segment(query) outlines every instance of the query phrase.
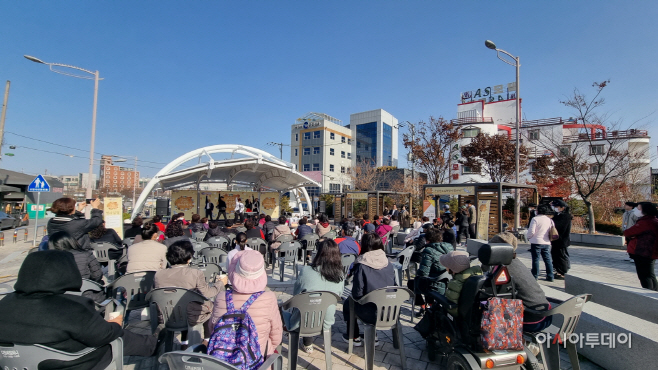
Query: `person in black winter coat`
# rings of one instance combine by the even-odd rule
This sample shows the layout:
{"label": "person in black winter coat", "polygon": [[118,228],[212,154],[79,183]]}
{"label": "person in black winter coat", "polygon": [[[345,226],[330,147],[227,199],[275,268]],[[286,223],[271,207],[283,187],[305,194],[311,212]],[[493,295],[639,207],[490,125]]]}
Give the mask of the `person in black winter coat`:
{"label": "person in black winter coat", "polygon": [[77,370],[104,369],[110,364],[112,357],[110,342],[122,336],[125,356],[151,356],[156,348],[157,340],[155,336],[138,335],[121,328],[122,316],[107,322],[95,310],[93,301],[84,297],[64,294],[68,291],[80,291],[82,279],[72,254],[64,251],[49,250],[35,252],[27,255],[19,271],[14,293],[6,295],[0,302],[0,343],[42,344],[66,352],[76,352],[89,348],[95,348],[92,352],[72,361],[48,361],[40,363],[39,370]]}
{"label": "person in black winter coat", "polygon": [[122,247],[123,243],[122,240],[114,229],[107,229],[105,226],[105,221],[103,221],[101,225],[99,225],[96,229],[92,230],[89,234],[91,242],[105,242],[114,244],[118,247]]}
{"label": "person in black winter coat", "polygon": [[[104,285],[102,280],[103,276],[102,267],[91,250],[83,250],[77,242],[71,235],[64,231],[60,231],[51,235],[48,241],[48,250],[58,250],[70,252],[74,257],[78,270],[82,278],[91,280]],[[88,291],[83,293],[83,296],[94,300],[99,303],[105,300],[105,296],[104,292],[96,292]]]}
{"label": "person in black winter coat", "polygon": [[[352,270],[353,281],[352,296],[353,300],[358,300],[372,291],[389,286],[396,286],[395,269],[388,259],[385,252],[383,243],[380,237],[375,233],[369,233],[364,235],[361,241],[361,253],[354,263]],[[366,323],[374,324],[376,321],[376,307],[372,304],[367,304],[363,306],[355,304],[355,312],[359,319]],[[343,314],[347,324],[347,333],[349,333],[350,315],[349,302],[346,300],[343,304]],[[354,332],[354,346],[361,346],[362,342],[359,336],[359,327],[357,322]],[[343,340],[347,342],[349,339],[348,334],[343,334]]]}
{"label": "person in black winter coat", "polygon": [[565,274],[570,270],[570,259],[568,249],[570,245],[570,237],[572,221],[573,217],[570,212],[568,205],[562,200],[556,200],[551,203],[553,209],[556,213],[553,217],[553,222],[559,234],[559,239],[551,241],[551,255],[554,268],[556,272],[555,277],[558,279],[563,279]]}
{"label": "person in black winter coat", "polygon": [[61,198],[54,201],[50,210],[57,216],[48,221],[47,230],[49,236],[60,231],[65,231],[77,240],[82,249],[87,250],[91,250],[91,241],[88,233],[103,223],[102,211],[98,209],[100,202],[97,198],[92,203],[91,218],[87,220],[82,212],[87,204],[81,203],[77,211],[75,210],[76,201],[71,198]]}
{"label": "person in black winter coat", "polygon": [[469,237],[469,228],[468,215],[466,209],[462,208],[457,215],[455,224],[457,225],[458,230],[456,240],[457,244],[458,243],[466,242]]}

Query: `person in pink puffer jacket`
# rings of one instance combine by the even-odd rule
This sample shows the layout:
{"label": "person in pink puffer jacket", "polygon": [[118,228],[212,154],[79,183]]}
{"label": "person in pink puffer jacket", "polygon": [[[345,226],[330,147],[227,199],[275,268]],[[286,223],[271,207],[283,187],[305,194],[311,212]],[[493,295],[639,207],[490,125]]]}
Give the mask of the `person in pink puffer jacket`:
{"label": "person in pink puffer jacket", "polygon": [[[258,251],[250,250],[245,250],[237,253],[231,260],[228,270],[228,277],[233,289],[233,300],[236,310],[245,303],[253,293],[264,291],[254,302],[247,311],[251,317],[257,329],[261,353],[265,356],[272,354],[282,340],[283,326],[276,296],[273,291],[265,291],[267,283],[267,275],[264,268],[264,261],[262,256]],[[211,321],[213,328],[221,316],[227,313],[226,300],[226,294],[219,293],[215,299]]]}

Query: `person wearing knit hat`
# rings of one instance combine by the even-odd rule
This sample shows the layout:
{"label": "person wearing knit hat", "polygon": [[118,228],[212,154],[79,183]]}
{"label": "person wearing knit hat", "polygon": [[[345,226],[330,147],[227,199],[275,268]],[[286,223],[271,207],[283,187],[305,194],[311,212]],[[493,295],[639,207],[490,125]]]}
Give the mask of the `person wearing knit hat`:
{"label": "person wearing knit hat", "polygon": [[[471,276],[484,274],[480,266],[470,266],[470,262],[469,253],[462,251],[453,251],[440,256],[439,260],[442,265],[447,268],[449,272],[453,275],[453,279],[447,285],[445,296],[452,302],[458,304],[459,298],[464,282]],[[456,317],[458,309],[457,308],[449,310],[449,313]]]}
{"label": "person wearing knit hat", "polygon": [[211,320],[213,328],[222,315],[227,314],[227,296],[231,294],[235,309],[240,307],[255,293],[263,292],[247,310],[257,328],[260,349],[264,356],[272,354],[277,346],[281,343],[283,328],[276,295],[271,291],[266,291],[267,279],[263,257],[260,252],[253,250],[242,250],[234,255],[228,268],[228,277],[233,289],[227,290],[225,294],[220,293],[216,295]]}

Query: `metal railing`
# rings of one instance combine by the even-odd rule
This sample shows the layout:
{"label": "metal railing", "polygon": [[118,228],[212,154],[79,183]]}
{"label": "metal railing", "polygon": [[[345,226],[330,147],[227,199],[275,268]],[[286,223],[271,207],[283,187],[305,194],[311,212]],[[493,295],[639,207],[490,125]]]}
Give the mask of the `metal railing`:
{"label": "metal railing", "polygon": [[590,133],[581,133],[577,135],[569,135],[563,137],[563,142],[567,143],[572,142],[582,141],[605,140],[627,139],[632,138],[639,138],[648,137],[648,130],[630,129],[628,130],[621,130],[609,131],[605,133],[600,132],[596,132],[593,137]]}
{"label": "metal railing", "polygon": [[557,124],[574,123],[575,125],[576,121],[575,120],[571,121],[565,121],[560,117],[555,117],[553,118],[542,119],[534,120],[529,120],[527,121],[525,120],[521,122],[521,127],[531,127],[536,126],[553,125]]}
{"label": "metal railing", "polygon": [[452,119],[450,122],[457,125],[473,123],[492,123],[494,122],[492,117],[461,117],[463,118]]}

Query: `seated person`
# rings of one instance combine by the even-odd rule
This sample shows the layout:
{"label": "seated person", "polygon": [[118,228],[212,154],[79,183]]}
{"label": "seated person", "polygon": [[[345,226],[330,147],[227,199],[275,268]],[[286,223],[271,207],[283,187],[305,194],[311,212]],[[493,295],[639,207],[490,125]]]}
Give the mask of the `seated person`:
{"label": "seated person", "polygon": [[[83,250],[78,243],[77,240],[65,231],[60,231],[50,235],[48,242],[48,250],[58,250],[70,252],[74,257],[75,262],[82,278],[92,280],[104,286],[102,267],[91,250]],[[83,292],[83,296],[94,300],[99,303],[105,300],[105,294],[102,292],[96,292],[89,291]]]}
{"label": "seated person", "polygon": [[425,225],[429,223],[429,219],[426,215],[422,217],[422,222],[416,221],[413,225],[413,229],[407,236],[404,240],[407,246],[413,244],[413,241],[420,236],[420,234],[424,232],[423,227]]}
{"label": "seated person", "polygon": [[[271,240],[276,240],[279,236],[284,235],[292,235],[291,229],[286,224],[287,220],[285,216],[281,216],[278,220],[279,224],[273,229]],[[270,246],[271,250],[275,250],[278,249],[281,243],[279,242],[273,242]]]}
{"label": "seated person", "polygon": [[489,241],[489,243],[505,243],[509,244],[516,250],[518,244],[518,240],[514,234],[508,231],[507,232],[508,226],[507,222],[502,224],[503,231],[500,233],[492,237]]}
{"label": "seated person", "polygon": [[14,292],[6,295],[0,302],[0,343],[41,344],[62,351],[71,353],[80,351],[91,347],[96,349],[78,359],[70,361],[58,361],[54,360],[40,363],[39,370],[68,369],[83,370],[104,369],[112,362],[111,342],[119,337],[123,338],[123,355],[128,356],[151,356],[156,350],[157,339],[155,335],[141,335],[122,329],[123,316],[107,321],[95,310],[93,301],[84,297],[64,294],[68,291],[80,291],[82,280],[73,255],[68,252],[56,250],[47,250],[28,254],[20,267]]}
{"label": "seated person", "polygon": [[390,225],[390,219],[386,218],[382,218],[380,225],[376,227],[376,232],[382,239],[382,241],[386,246],[388,239],[387,233],[388,234],[392,231],[392,227]]}
{"label": "seated person", "polygon": [[363,227],[363,234],[375,234],[376,232],[376,227],[374,224],[370,223],[366,223]]}
{"label": "seated person", "polygon": [[213,237],[218,237],[222,236],[226,237],[226,234],[219,225],[219,222],[215,220],[216,221],[210,221],[209,224],[209,228],[204,238],[204,242]]}
{"label": "seated person", "polygon": [[[225,282],[216,286],[210,287],[206,281],[204,274],[201,270],[190,267],[189,265],[194,255],[194,250],[190,241],[181,240],[174,243],[167,248],[166,257],[171,267],[169,268],[157,271],[154,277],[154,282],[155,288],[174,287],[182,288],[194,291],[212,300],[224,286]],[[212,332],[209,322],[213,307],[212,301],[207,301],[201,305],[193,301],[188,307],[188,321],[190,326],[204,323],[204,340],[209,339]],[[184,338],[181,344],[187,345],[187,341]]]}
{"label": "seated person", "polygon": [[246,234],[247,238],[260,238],[264,240],[265,236],[262,229],[261,228],[256,226],[256,224],[254,220],[250,218],[248,218],[244,223],[245,228],[247,229]]}
{"label": "seated person", "polygon": [[[383,244],[380,237],[373,233],[363,235],[362,242],[361,254],[356,260],[352,268],[353,284],[351,296],[356,301],[372,291],[382,288],[396,285],[396,273],[394,267],[389,261],[386,255]],[[376,310],[374,304],[367,304],[363,306],[355,303],[355,313],[363,322],[370,323],[376,323]],[[350,313],[349,302],[346,300],[343,304],[343,316],[347,324],[347,332],[342,336],[345,342],[349,342],[350,319],[349,321]],[[354,346],[363,346],[362,342],[360,338],[358,320],[354,329]]]}
{"label": "seated person", "polygon": [[95,229],[89,232],[89,236],[92,243],[95,242],[104,242],[111,243],[115,245],[120,248],[123,244],[122,240],[114,229],[107,229],[105,226],[105,221],[103,221],[101,225],[100,225]]}
{"label": "seated person", "polygon": [[[340,252],[335,241],[330,239],[326,239],[318,243],[316,256],[310,264],[301,268],[298,276],[295,282],[293,293],[295,295],[305,292],[322,291],[327,291],[332,292],[340,296],[343,292],[344,284],[343,277],[344,279]],[[328,329],[335,323],[335,306],[331,306],[326,310],[323,328]],[[305,352],[309,354],[313,352],[313,337],[303,337],[301,349]],[[299,315],[293,314],[288,326],[291,330],[299,325]]]}
{"label": "seated person", "polygon": [[124,231],[124,238],[133,238],[140,234],[141,234],[142,227],[143,223],[143,219],[141,217],[137,216],[132,222],[131,224],[131,228]]}
{"label": "seated person", "polygon": [[390,225],[393,229],[396,226],[400,226],[400,224],[398,220],[398,216],[397,214],[393,214],[390,218]]}
{"label": "seated person", "polygon": [[164,224],[163,225],[161,216],[157,215],[155,215],[152,219],[152,223],[155,224],[158,228],[160,232],[164,232],[166,228]]}
{"label": "seated person", "polygon": [[235,238],[235,248],[228,252],[227,261],[226,265],[229,266],[232,259],[238,252],[245,250],[253,250],[252,248],[246,245],[247,237],[248,236],[244,233],[238,233]]}
{"label": "seated person", "polygon": [[360,225],[361,229],[363,229],[365,225],[371,223],[368,214],[363,214],[363,220],[360,221]]}
{"label": "seated person", "polygon": [[[551,307],[543,291],[529,269],[516,257],[516,247],[512,246],[515,252],[512,262],[507,267],[508,271],[514,282],[517,293],[516,298],[522,300],[525,308],[541,312],[548,311]],[[523,332],[535,332],[540,331],[551,325],[553,316],[543,317],[525,311],[523,319]]]}
{"label": "seated person", "polygon": [[341,225],[341,236],[334,241],[338,243],[340,254],[354,254],[359,255],[361,250],[361,246],[352,236],[355,231],[355,224],[352,222],[346,222]]}
{"label": "seated person", "polygon": [[231,234],[236,235],[237,233],[233,226],[234,226],[234,221],[232,220],[226,220],[224,224],[226,226],[221,230],[226,234]]}
{"label": "seated person", "polygon": [[297,239],[302,239],[304,236],[309,235],[314,233],[314,229],[307,225],[308,221],[308,217],[304,217],[299,220],[299,225],[294,234],[295,235]]}
{"label": "seated person", "polygon": [[167,251],[167,247],[161,243],[157,241],[159,237],[159,230],[157,226],[152,224],[147,224],[141,235],[143,241],[132,245],[128,247],[127,256],[128,264],[126,269],[126,273],[132,273],[142,271],[156,271],[165,269],[167,266],[167,261],[166,257]]}
{"label": "seated person", "polygon": [[189,228],[192,232],[197,233],[195,232],[205,231],[204,225],[201,221],[201,216],[198,214],[193,214],[191,220],[191,225],[190,223]]}
{"label": "seated person", "polygon": [[[446,267],[448,271],[453,277],[448,284],[446,290],[445,295],[448,300],[456,304],[458,304],[460,294],[464,283],[470,276],[484,274],[480,266],[470,266],[470,261],[469,254],[464,251],[452,251],[447,254],[441,255],[439,259],[441,264]],[[448,310],[450,314],[457,317],[458,312],[458,308]]]}
{"label": "seated person", "polygon": [[175,242],[181,240],[190,240],[190,236],[186,235],[183,229],[184,225],[183,225],[182,221],[179,220],[174,222],[169,223],[165,231],[165,236],[166,238],[163,243],[168,247]]}
{"label": "seated person", "polygon": [[272,220],[271,216],[266,214],[265,218],[265,222],[262,227],[263,231],[265,235],[265,240],[268,242],[272,242],[271,237],[275,227],[278,226]]}
{"label": "seated person", "polygon": [[258,251],[250,250],[245,250],[237,253],[232,259],[228,269],[228,277],[233,289],[216,295],[211,321],[213,328],[222,315],[227,314],[227,296],[231,296],[233,303],[236,308],[242,307],[252,294],[262,293],[247,310],[252,319],[257,330],[261,354],[265,356],[273,353],[282,340],[283,326],[275,292],[266,291],[267,279],[263,257]]}
{"label": "seated person", "polygon": [[319,221],[317,225],[316,226],[315,232],[321,237],[328,232],[332,230],[329,224],[329,220],[327,216],[323,214],[322,213],[319,217],[318,221]]}
{"label": "seated person", "polygon": [[[427,242],[421,254],[421,261],[416,274],[417,277],[428,277],[433,278],[438,277],[444,273],[446,269],[440,262],[440,256],[448,253],[453,250],[452,245],[442,241],[443,232],[430,226],[425,234],[425,238]],[[427,294],[430,290],[439,292],[441,294],[445,294],[445,282],[428,282],[424,281],[419,285],[415,300],[415,304],[422,307],[416,316],[421,316],[425,313],[426,303],[423,294]],[[416,278],[408,281],[408,288],[414,290]]]}

